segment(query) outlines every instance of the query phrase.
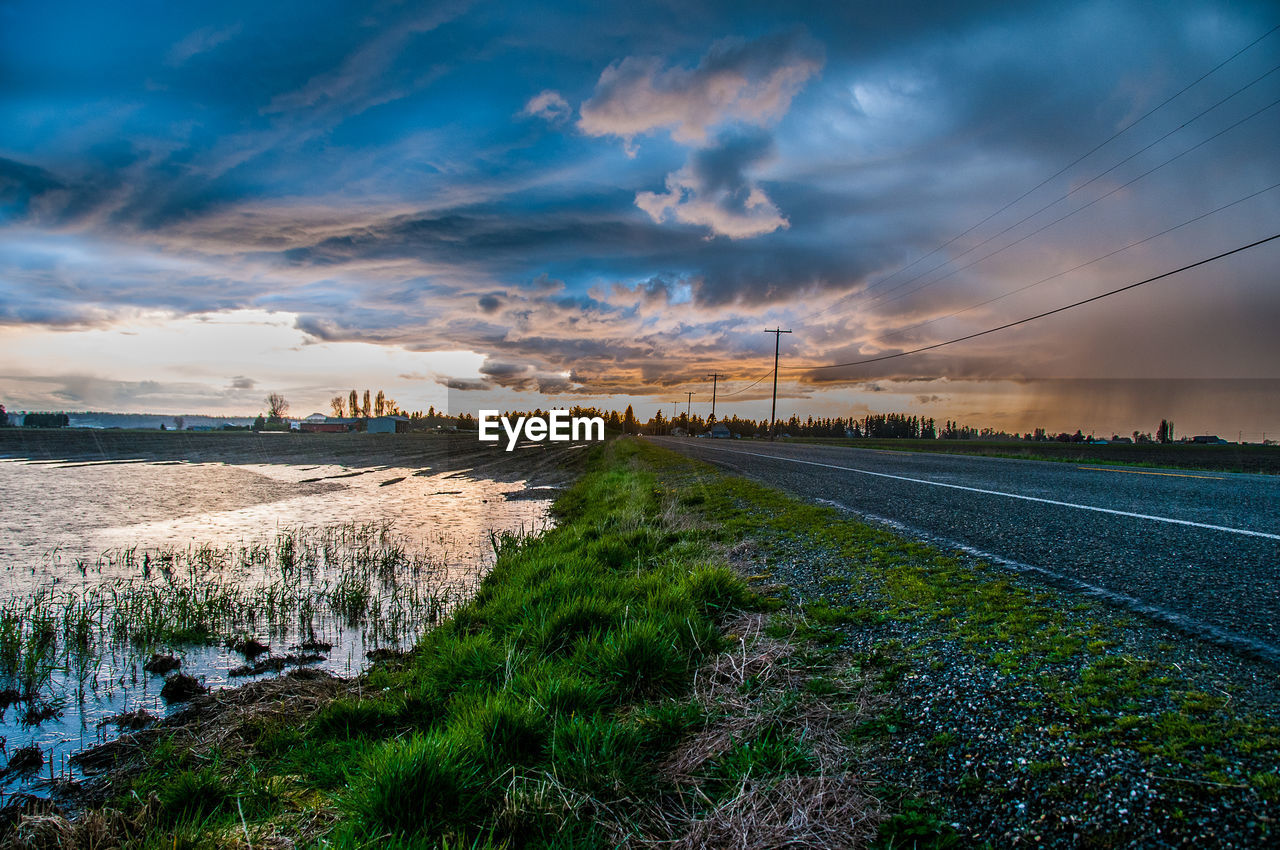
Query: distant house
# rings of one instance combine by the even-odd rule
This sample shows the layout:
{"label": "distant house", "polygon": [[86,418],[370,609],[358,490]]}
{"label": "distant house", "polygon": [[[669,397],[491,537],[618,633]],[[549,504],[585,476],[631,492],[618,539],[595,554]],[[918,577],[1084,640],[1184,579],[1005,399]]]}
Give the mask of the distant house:
{"label": "distant house", "polygon": [[408,430],[409,418],[404,416],[382,416],[368,419],[366,429],[367,433],[391,433],[404,432]]}
{"label": "distant house", "polygon": [[323,422],[330,418],[322,413],[316,412],[306,417],[300,421],[307,422]]}
{"label": "distant house", "polygon": [[728,427],[723,422],[716,422],[710,430],[710,436],[713,438],[728,439],[732,438],[732,433]]}
{"label": "distant house", "polygon": [[688,436],[688,432],[685,428],[677,426],[671,430],[671,436],[682,437]]}
{"label": "distant house", "polygon": [[1131,437],[1125,437],[1113,436],[1110,442],[1118,444],[1133,444],[1133,441]]}
{"label": "distant house", "polygon": [[318,422],[309,416],[300,423],[299,430],[308,433],[339,433],[357,430],[361,420],[354,418],[322,417]]}
{"label": "distant house", "polygon": [[1215,435],[1197,435],[1192,438],[1192,443],[1197,444],[1220,445],[1227,445],[1229,442]]}

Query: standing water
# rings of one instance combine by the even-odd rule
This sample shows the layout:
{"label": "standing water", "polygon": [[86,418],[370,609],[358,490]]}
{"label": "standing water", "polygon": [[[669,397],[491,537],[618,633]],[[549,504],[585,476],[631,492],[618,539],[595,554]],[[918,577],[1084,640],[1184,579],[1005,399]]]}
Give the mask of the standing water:
{"label": "standing water", "polygon": [[392,465],[369,467],[275,463],[234,465],[172,461],[42,461],[0,459],[0,464],[0,675],[0,746],[6,759],[0,790],[42,793],[73,776],[72,754],[181,707],[179,675],[193,676],[198,688],[226,687],[305,666],[339,675],[357,675],[379,652],[405,648],[475,587],[507,536],[539,531],[548,523],[546,491],[526,491],[523,481],[499,481],[464,473]]}

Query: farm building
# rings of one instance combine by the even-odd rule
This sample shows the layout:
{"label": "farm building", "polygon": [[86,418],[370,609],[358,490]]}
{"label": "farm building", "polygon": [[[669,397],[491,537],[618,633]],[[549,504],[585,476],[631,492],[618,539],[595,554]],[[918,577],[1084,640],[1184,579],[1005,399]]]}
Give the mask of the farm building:
{"label": "farm building", "polygon": [[394,433],[408,431],[409,417],[399,416],[383,416],[368,419],[366,429],[368,433]]}
{"label": "farm building", "polygon": [[309,417],[300,423],[299,429],[303,432],[314,433],[342,433],[359,429],[360,420],[355,418],[346,418],[324,417],[318,421]]}

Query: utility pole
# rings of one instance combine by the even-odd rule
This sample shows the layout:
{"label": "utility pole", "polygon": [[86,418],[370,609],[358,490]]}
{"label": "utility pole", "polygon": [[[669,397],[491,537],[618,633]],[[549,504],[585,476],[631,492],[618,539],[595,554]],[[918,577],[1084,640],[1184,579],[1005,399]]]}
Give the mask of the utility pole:
{"label": "utility pole", "polygon": [[713,378],[713,395],[711,407],[710,421],[714,421],[715,417],[716,391],[717,382],[718,382],[719,373],[713,373],[707,377]]}
{"label": "utility pole", "polygon": [[776,397],[778,365],[780,346],[780,335],[783,333],[792,333],[791,329],[785,330],[776,327],[775,329],[766,329],[764,332],[775,334],[775,359],[773,381],[773,392],[771,408],[771,413],[769,425],[770,433],[770,442],[776,438],[776,429],[775,425],[776,417]]}
{"label": "utility pole", "polygon": [[686,424],[687,428],[691,427],[691,399],[694,392],[687,392],[687,401]]}

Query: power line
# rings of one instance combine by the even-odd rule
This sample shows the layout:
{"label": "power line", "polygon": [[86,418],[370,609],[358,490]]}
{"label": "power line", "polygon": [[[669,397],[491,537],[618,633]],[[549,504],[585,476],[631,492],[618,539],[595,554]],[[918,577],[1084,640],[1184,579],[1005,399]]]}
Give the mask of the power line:
{"label": "power line", "polygon": [[723,397],[731,397],[745,392],[756,386],[771,375],[772,371],[765,373],[750,384],[738,390],[737,390],[723,394]]}
{"label": "power line", "polygon": [[[1114,194],[1257,116],[1280,103],[1280,98],[1261,108],[1196,144],[1098,197],[1009,243],[941,276],[887,300],[883,300],[885,296],[914,282],[931,273],[948,265],[980,248],[1061,202],[1165,139],[1171,135],[1239,93],[1241,89],[1216,104],[1138,151],[1065,194],[948,260],[875,296],[866,306],[872,306],[878,303],[891,303],[918,292],[988,259],[1069,218]],[[1280,70],[1280,65],[1276,65],[1264,77]]]}
{"label": "power line", "polygon": [[1247,201],[1262,194],[1280,187],[1280,182],[1272,185],[1139,240],[1134,241],[1108,253],[1036,281],[945,315],[937,317],[895,330],[869,341],[880,342],[906,332],[957,316],[968,311],[987,305],[1089,266],[1201,220]]}
{"label": "power line", "polygon": [[1117,288],[1073,303],[1005,324],[945,341],[894,354],[843,363],[800,368],[799,371],[811,371],[869,364],[907,356],[939,348],[993,333],[1046,317],[1160,280],[1253,248],[1280,238],[1280,233],[1273,235],[1216,255],[1146,279]]}
{"label": "power line", "polygon": [[[972,267],[1070,218],[1128,187],[1186,155],[1280,104],[1280,97],[1241,119],[1120,185],[1026,234],[938,278],[883,301],[878,296],[865,306],[889,304],[907,297]],[[1006,232],[1027,220],[1023,219],[1001,233]],[[1032,214],[1029,218],[1048,208],[1051,204]],[[957,257],[966,255],[968,250]],[[986,242],[973,246],[978,247]]]}
{"label": "power line", "polygon": [[[1228,57],[1138,118],[1116,132],[1109,137],[984,218],[963,231],[863,290],[846,295],[826,307],[801,318],[805,320],[821,315],[858,296],[863,296],[872,289],[886,283],[931,256],[939,252],[1011,208],[1038,190],[1109,144],[1172,102],[1207,78],[1280,29],[1278,24]],[[1242,88],[1213,106],[1210,110],[1239,92]],[[1196,120],[1203,112],[1189,120]],[[930,270],[941,268],[944,263]],[[912,279],[918,279],[926,272]],[[1250,82],[1245,88],[1255,84]]]}

